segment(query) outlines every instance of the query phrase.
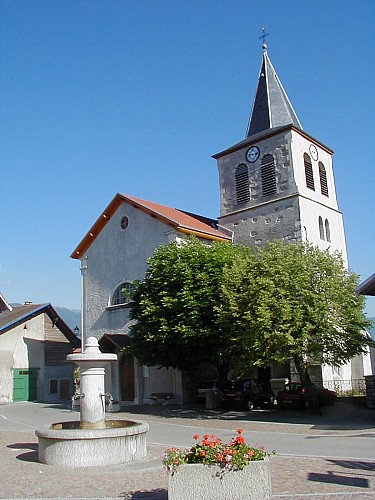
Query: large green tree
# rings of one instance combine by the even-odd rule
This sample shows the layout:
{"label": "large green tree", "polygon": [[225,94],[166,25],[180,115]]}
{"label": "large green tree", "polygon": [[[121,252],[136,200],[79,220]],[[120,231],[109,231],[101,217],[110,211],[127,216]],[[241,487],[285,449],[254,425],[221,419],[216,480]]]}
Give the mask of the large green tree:
{"label": "large green tree", "polygon": [[148,262],[148,268],[144,280],[138,283],[132,296],[131,317],[136,322],[132,328],[132,351],[141,363],[150,366],[172,367],[189,371],[196,370],[201,362],[213,364],[217,367],[219,379],[224,379],[233,361],[239,358],[241,346],[238,335],[227,316],[223,317],[223,291],[222,282],[225,268],[232,268],[233,261],[241,255],[246,255],[248,263],[253,255],[251,249],[232,245],[228,243],[214,243],[210,246],[194,237],[181,243],[174,242],[168,245],[163,245],[158,248]]}
{"label": "large green tree", "polygon": [[224,270],[223,291],[226,299],[223,303],[223,314],[227,316],[227,321],[231,320],[236,331],[241,331],[242,361],[246,364],[252,361],[261,366],[272,362],[284,363],[293,360],[302,382],[310,382],[309,368],[312,364],[325,363],[338,366],[343,364],[359,353],[364,352],[367,346],[374,343],[362,331],[370,325],[364,314],[364,297],[356,294],[355,289],[358,284],[358,276],[346,269],[339,254],[332,255],[308,244],[296,243],[287,244],[277,241],[258,251],[256,262],[246,258],[237,258],[232,267]]}

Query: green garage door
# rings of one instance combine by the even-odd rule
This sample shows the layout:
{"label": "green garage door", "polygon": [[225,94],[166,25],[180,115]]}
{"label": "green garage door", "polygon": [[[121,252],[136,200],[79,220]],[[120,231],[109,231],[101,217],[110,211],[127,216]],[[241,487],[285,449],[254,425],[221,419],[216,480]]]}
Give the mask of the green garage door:
{"label": "green garage door", "polygon": [[35,401],[37,398],[37,378],[38,368],[26,368],[22,369],[13,369],[13,402],[22,401]]}

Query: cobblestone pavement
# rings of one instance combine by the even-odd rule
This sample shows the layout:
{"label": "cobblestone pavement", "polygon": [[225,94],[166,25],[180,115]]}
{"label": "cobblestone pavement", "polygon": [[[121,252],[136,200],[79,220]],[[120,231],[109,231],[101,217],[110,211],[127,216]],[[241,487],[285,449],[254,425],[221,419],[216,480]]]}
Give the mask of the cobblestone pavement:
{"label": "cobblestone pavement", "polygon": [[[37,439],[33,432],[0,432],[0,499],[64,498],[69,499],[97,498],[135,500],[168,500],[167,490],[168,480],[161,466],[162,447],[148,444],[148,457],[144,462],[125,465],[116,465],[104,467],[90,467],[75,469],[64,469],[37,463]],[[305,500],[347,500],[375,498],[375,461],[365,461],[276,455],[271,457],[272,486],[274,499]],[[136,419],[159,420],[166,417],[161,409],[159,413],[143,414],[139,409]],[[271,422],[253,422],[256,428],[272,431],[273,426]],[[215,418],[215,426],[232,426],[233,422]],[[135,418],[134,412],[116,414],[116,418]],[[207,425],[208,414],[204,420],[194,419],[194,426]],[[186,424],[186,414],[175,415],[174,424],[181,419]],[[298,431],[301,427],[289,423],[291,432]],[[326,425],[323,432],[327,432]]]}

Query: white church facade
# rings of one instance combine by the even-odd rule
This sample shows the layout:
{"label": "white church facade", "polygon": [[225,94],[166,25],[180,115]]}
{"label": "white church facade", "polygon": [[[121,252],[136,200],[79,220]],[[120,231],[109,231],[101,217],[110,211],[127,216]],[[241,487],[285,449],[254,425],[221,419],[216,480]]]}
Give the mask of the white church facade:
{"label": "white church facade", "polygon": [[[219,174],[220,194],[220,214],[218,222],[130,196],[117,194],[70,256],[80,261],[82,280],[82,340],[92,335],[99,339],[102,350],[119,353],[119,362],[108,374],[114,397],[122,401],[147,402],[154,392],[172,393],[178,402],[184,401],[189,389],[189,382],[181,373],[174,370],[160,370],[138,366],[136,360],[127,358],[121,351],[129,342],[129,321],[127,303],[120,290],[131,287],[132,282],[143,278],[149,257],[160,244],[169,243],[190,234],[209,241],[229,241],[255,247],[275,239],[287,241],[308,241],[322,249],[341,252],[343,259],[347,265],[347,254],[342,213],[338,210],[332,162],[333,151],[304,130],[272,65],[264,43],[260,75],[245,139],[215,155]],[[328,366],[318,367],[314,377],[324,382],[334,380],[346,380],[363,377],[369,369],[361,356],[337,370]],[[271,377],[290,375],[271,367]]]}
{"label": "white church facade", "polygon": [[183,239],[189,234],[206,241],[231,241],[231,237],[217,228],[217,221],[130,196],[117,193],[70,256],[80,260],[82,292],[82,347],[89,336],[93,336],[98,339],[102,351],[118,354],[118,364],[108,365],[106,370],[107,384],[115,400],[136,403],[149,402],[152,394],[159,393],[173,394],[175,400],[179,402],[186,399],[189,389],[189,382],[180,371],[138,366],[137,362],[123,351],[130,342],[129,334],[131,322],[129,318],[128,298],[121,290],[131,289],[132,282],[143,278],[147,268],[147,260],[158,246]]}

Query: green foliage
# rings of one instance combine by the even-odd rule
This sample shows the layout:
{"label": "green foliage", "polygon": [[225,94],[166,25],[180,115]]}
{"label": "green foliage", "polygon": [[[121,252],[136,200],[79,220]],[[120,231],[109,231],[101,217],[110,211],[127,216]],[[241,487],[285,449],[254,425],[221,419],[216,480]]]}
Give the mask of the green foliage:
{"label": "green foliage", "polygon": [[133,340],[131,350],[141,363],[151,366],[172,367],[185,370],[194,370],[203,362],[216,365],[220,374],[225,374],[230,368],[255,365],[266,366],[273,362],[286,363],[293,359],[302,381],[308,381],[308,369],[311,364],[326,363],[339,366],[374,344],[362,331],[370,326],[364,315],[364,297],[354,293],[359,278],[345,268],[340,256],[323,252],[308,244],[273,242],[256,254],[249,248],[216,242],[210,246],[196,239],[190,239],[183,243],[173,243],[159,247],[148,263],[149,267],[144,280],[137,284],[131,303],[131,318],[136,321],[132,328]]}
{"label": "green foliage", "polygon": [[145,279],[139,283],[132,295],[131,316],[136,322],[132,328],[133,341],[132,346],[134,354],[142,364],[177,368],[187,370],[194,370],[203,362],[215,364],[219,371],[227,371],[232,359],[237,356],[238,344],[231,331],[223,322],[221,315],[223,269],[231,267],[234,259],[238,254],[251,253],[250,249],[241,248],[225,243],[214,243],[210,246],[196,239],[192,238],[180,243],[175,242],[159,247],[149,261]]}
{"label": "green foliage", "polygon": [[243,360],[246,364],[250,354],[260,365],[273,362],[284,363],[293,359],[302,380],[306,378],[308,367],[313,363],[327,363],[333,365],[341,365],[365,350],[370,340],[362,334],[369,324],[364,315],[364,297],[356,294],[355,290],[359,278],[344,267],[340,256],[323,252],[308,244],[287,244],[277,241],[260,250],[257,256],[256,263],[238,259],[233,269],[225,269],[224,292],[226,299],[225,306],[228,318],[233,318],[237,323],[237,329],[243,328]]}

